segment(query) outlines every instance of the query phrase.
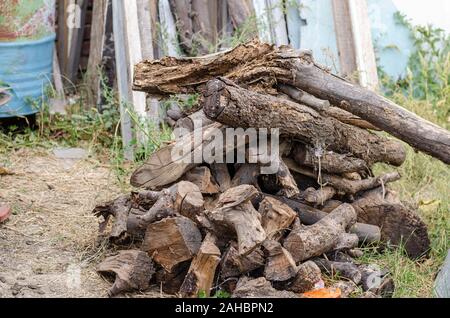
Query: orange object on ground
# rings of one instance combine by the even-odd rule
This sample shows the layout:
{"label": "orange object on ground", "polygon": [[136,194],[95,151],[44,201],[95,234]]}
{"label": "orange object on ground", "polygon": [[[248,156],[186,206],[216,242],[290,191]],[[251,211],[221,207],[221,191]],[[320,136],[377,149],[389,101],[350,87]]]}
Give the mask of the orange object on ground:
{"label": "orange object on ground", "polygon": [[11,209],[10,207],[5,205],[1,205],[0,208],[0,223],[1,223],[7,219],[8,219],[11,213]]}
{"label": "orange object on ground", "polygon": [[301,295],[305,298],[341,298],[341,290],[338,288],[322,288],[320,289],[314,290],[307,292],[306,292]]}

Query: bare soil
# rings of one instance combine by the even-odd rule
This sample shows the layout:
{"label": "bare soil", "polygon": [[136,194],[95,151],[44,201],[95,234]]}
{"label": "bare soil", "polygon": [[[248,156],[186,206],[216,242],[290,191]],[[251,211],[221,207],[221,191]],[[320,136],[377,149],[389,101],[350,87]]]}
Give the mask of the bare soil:
{"label": "bare soil", "polygon": [[[98,220],[90,213],[96,204],[114,198],[121,192],[113,171],[93,158],[82,160],[57,159],[51,151],[41,150],[21,149],[5,155],[0,155],[0,165],[15,174],[0,177],[0,204],[4,203],[12,207],[13,212],[9,220],[0,225],[0,297],[105,297],[110,284],[99,276],[95,271],[95,266],[111,251],[106,248],[105,242],[97,242]],[[146,296],[156,295],[151,293]]]}

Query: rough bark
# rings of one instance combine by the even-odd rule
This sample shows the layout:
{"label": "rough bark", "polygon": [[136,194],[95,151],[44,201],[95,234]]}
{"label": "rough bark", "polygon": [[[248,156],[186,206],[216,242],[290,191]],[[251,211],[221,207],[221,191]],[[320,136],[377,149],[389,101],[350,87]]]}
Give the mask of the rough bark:
{"label": "rough bark", "polygon": [[291,279],[296,276],[298,270],[295,262],[290,253],[284,248],[283,248],[279,242],[272,240],[267,240],[263,243],[264,249],[266,252],[266,262],[264,272],[264,276],[267,280],[271,281],[280,282],[284,282]]}
{"label": "rough bark", "polygon": [[224,254],[221,262],[220,269],[220,278],[225,279],[232,277],[239,277],[261,267],[265,265],[265,259],[262,250],[258,248],[254,250],[249,254],[244,256],[240,256],[237,248],[238,248],[236,243],[232,242]]}
{"label": "rough bark", "polygon": [[363,160],[352,156],[348,154],[341,154],[331,151],[315,151],[309,147],[298,143],[293,146],[291,157],[298,165],[310,167],[319,170],[330,173],[341,174],[351,172],[356,172],[363,171],[369,168],[368,164]]}
{"label": "rough bark", "polygon": [[322,173],[319,176],[318,172],[311,170],[311,169],[299,166],[298,164],[291,159],[285,157],[285,161],[289,168],[294,171],[305,175],[309,177],[314,178],[320,179],[321,184],[326,184],[330,185],[334,188],[339,192],[343,194],[356,194],[359,192],[369,190],[377,187],[386,185],[387,183],[396,181],[400,179],[400,173],[396,172],[387,173],[377,177],[371,177],[359,180],[349,180],[337,175]]}
{"label": "rough bark", "polygon": [[296,293],[302,293],[307,292],[313,289],[316,285],[322,281],[321,271],[319,267],[312,261],[308,261],[303,263],[298,266],[298,271],[296,276],[294,280],[288,285],[287,290],[292,291]]}
{"label": "rough bark", "polygon": [[399,199],[397,194],[391,190],[380,187],[365,193],[352,204],[356,211],[360,222],[364,222],[376,225],[381,228],[381,237],[384,242],[389,242],[394,245],[398,245],[402,243],[408,255],[412,258],[417,258],[427,254],[430,248],[430,242],[426,225],[417,214],[403,205]]}
{"label": "rough bark", "polygon": [[294,293],[286,291],[279,291],[272,287],[269,281],[262,277],[255,279],[244,277],[239,280],[236,288],[232,294],[232,298],[298,298],[298,296]]}
{"label": "rough bark", "polygon": [[323,205],[329,200],[336,194],[336,190],[333,187],[329,186],[325,186],[318,189],[310,188],[306,189],[304,193],[303,194],[304,200],[309,203],[316,205]]}
{"label": "rough bark", "polygon": [[202,241],[201,235],[195,223],[189,219],[181,216],[182,217],[166,218],[160,221],[153,223],[148,226],[144,240],[141,249],[153,257],[154,261],[161,265],[166,271],[170,272],[174,266],[184,261],[192,259],[199,249]]}
{"label": "rough bark", "polygon": [[104,275],[115,275],[115,279],[114,283],[107,293],[111,297],[124,292],[136,290],[141,291],[145,290],[149,287],[149,283],[155,271],[153,265],[152,259],[144,252],[136,250],[124,250],[126,251],[121,251],[116,255],[107,258],[98,265],[97,272]]}
{"label": "rough bark", "polygon": [[212,176],[211,172],[209,168],[205,166],[196,167],[187,172],[183,178],[187,181],[191,182],[196,185],[197,185],[201,193],[206,194],[214,194],[219,193],[219,187],[216,183]]}
{"label": "rough bark", "polygon": [[[309,206],[298,201],[282,197],[276,197],[277,199],[291,207],[299,216],[303,224],[312,225],[316,223],[329,214],[327,213]],[[349,229],[349,232],[357,235],[359,239],[360,243],[376,243],[380,241],[381,235],[381,231],[379,227],[374,225],[367,224],[361,223],[357,223]]]}
{"label": "rough bark", "polygon": [[319,112],[323,115],[329,117],[333,117],[341,122],[365,129],[378,130],[378,128],[356,116],[344,110],[330,105],[330,101],[320,99],[306,92],[296,88],[289,85],[279,84],[278,89],[282,92],[286,94],[295,101],[299,103],[310,107]]}
{"label": "rough bark", "polygon": [[237,234],[239,255],[246,255],[250,253],[262,243],[266,238],[266,234],[261,225],[261,216],[254,208],[250,200],[258,194],[257,189],[250,185],[243,185],[229,189],[220,196],[218,206],[214,211],[207,211],[207,218],[219,228],[223,228],[223,232],[227,232],[230,230]]}
{"label": "rough bark", "polygon": [[258,211],[261,215],[261,224],[265,231],[268,239],[279,240],[282,236],[285,230],[289,228],[292,223],[297,215],[289,206],[274,198],[266,196],[260,204]]}
{"label": "rough bark", "polygon": [[309,144],[317,145],[331,150],[351,153],[355,156],[369,163],[384,162],[396,165],[401,165],[405,159],[406,154],[402,144],[396,141],[387,139],[365,130],[342,123],[333,118],[324,117],[310,108],[290,101],[284,100],[265,94],[261,94],[242,88],[223,78],[209,81],[203,94],[202,106],[205,113],[211,119],[233,127],[279,129],[281,136],[287,136]]}
{"label": "rough bark", "polygon": [[[193,132],[179,139],[174,143],[163,148],[152,154],[148,160],[140,167],[133,172],[130,182],[134,187],[144,187],[154,189],[161,188],[176,181],[184,175],[189,170],[198,165],[192,160],[196,150],[202,149],[211,142],[211,138],[217,129],[223,129],[221,124],[216,123],[202,128],[201,130],[202,138],[195,138],[196,132]],[[188,152],[184,149],[192,150]]]}
{"label": "rough bark", "polygon": [[213,234],[208,233],[203,241],[197,254],[192,261],[188,272],[180,289],[180,293],[182,297],[198,297],[200,292],[204,292],[207,298],[209,296],[213,283],[217,266],[219,263],[221,254],[219,249],[215,244],[216,239]]}
{"label": "rough bark", "polygon": [[210,164],[210,169],[212,174],[215,179],[216,183],[219,185],[219,189],[222,193],[231,188],[231,177],[226,163],[214,163]]}
{"label": "rough bark", "polygon": [[298,262],[317,256],[330,251],[336,246],[341,235],[356,222],[356,213],[350,204],[343,204],[329,214],[313,225],[301,227],[299,230],[292,230],[288,237],[285,240],[283,245],[292,255],[295,261]]}

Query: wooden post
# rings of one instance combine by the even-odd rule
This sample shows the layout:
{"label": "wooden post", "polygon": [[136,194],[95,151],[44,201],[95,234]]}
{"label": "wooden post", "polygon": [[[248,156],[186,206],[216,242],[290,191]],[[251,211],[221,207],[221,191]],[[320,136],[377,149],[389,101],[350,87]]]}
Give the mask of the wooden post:
{"label": "wooden post", "polygon": [[113,12],[113,22],[114,36],[117,80],[120,102],[120,111],[121,129],[124,151],[124,157],[128,160],[132,160],[134,156],[134,152],[132,146],[131,147],[133,137],[132,132],[131,119],[126,110],[126,105],[129,101],[129,97],[131,89],[128,84],[129,74],[125,44],[126,41],[125,36],[125,30],[124,12],[122,6],[124,1],[118,0],[112,0]]}
{"label": "wooden post", "polygon": [[368,15],[367,3],[366,0],[349,0],[349,8],[352,26],[356,59],[359,76],[359,81],[362,86],[367,88],[374,89],[378,86],[378,78],[376,60],[372,41],[370,23]]}
{"label": "wooden post", "polygon": [[272,31],[272,42],[278,46],[290,44],[289,43],[285,19],[284,14],[284,8],[282,0],[268,0],[269,17],[270,23],[270,28]]}

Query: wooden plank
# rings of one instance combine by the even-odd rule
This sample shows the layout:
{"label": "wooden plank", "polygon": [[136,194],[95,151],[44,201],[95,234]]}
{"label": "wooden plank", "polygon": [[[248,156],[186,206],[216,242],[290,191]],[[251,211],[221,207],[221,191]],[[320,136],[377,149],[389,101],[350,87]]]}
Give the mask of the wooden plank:
{"label": "wooden plank", "polygon": [[291,0],[286,2],[286,20],[289,42],[292,47],[296,49],[300,49],[301,45],[301,32],[302,20],[300,14],[300,9],[301,7],[300,0]]}
{"label": "wooden plank", "polygon": [[55,90],[58,98],[64,100],[65,102],[65,94],[60,67],[59,62],[58,53],[55,45],[53,60],[53,81]]}
{"label": "wooden plank", "polygon": [[88,71],[87,75],[92,95],[92,102],[96,104],[98,108],[101,101],[101,75],[102,70],[101,68],[103,61],[103,56],[106,37],[106,25],[109,1],[110,0],[98,0],[93,2],[93,7],[91,27],[89,57],[87,69]]}
{"label": "wooden plank", "polygon": [[125,45],[126,40],[125,35],[125,23],[124,19],[123,2],[122,0],[112,0],[113,16],[113,30],[115,46],[116,70],[117,82],[119,94],[120,104],[121,131],[124,150],[124,157],[128,160],[133,160],[134,154],[132,143],[133,138],[131,120],[130,116],[126,109],[130,94],[129,77],[129,71]]}
{"label": "wooden plank", "polygon": [[349,4],[349,0],[332,0],[334,21],[336,34],[336,39],[339,53],[340,69],[341,75],[347,78],[354,78],[357,74],[357,66],[355,50],[355,45],[353,35]]}
{"label": "wooden plank", "polygon": [[158,4],[159,4],[159,14],[161,30],[162,44],[162,55],[176,56],[180,56],[179,42],[178,42],[176,26],[171,10],[168,0],[160,0]]}
{"label": "wooden plank", "polygon": [[129,98],[134,114],[135,122],[135,131],[137,139],[141,145],[146,145],[148,137],[146,136],[147,130],[146,119],[147,115],[146,110],[146,94],[142,92],[132,91],[132,84],[134,73],[134,65],[135,65],[143,60],[142,53],[141,38],[139,29],[137,0],[128,0],[123,3],[125,27],[125,43],[127,59],[127,67],[129,68],[128,75],[129,75],[128,82],[130,95]]}
{"label": "wooden plank", "polygon": [[[139,27],[140,37],[142,52],[142,59],[146,60],[149,59],[154,59],[153,37],[152,36],[153,34],[151,16],[151,5],[150,1],[146,0],[137,0],[138,16]],[[159,110],[160,106],[158,100],[154,98],[150,98],[148,102],[148,107],[147,116],[155,126],[160,122],[159,114]]]}
{"label": "wooden plank", "polygon": [[289,43],[286,25],[286,21],[284,15],[284,9],[283,0],[268,0],[269,15],[270,23],[270,27],[272,31],[272,42],[278,46],[283,45],[288,45]]}
{"label": "wooden plank", "polygon": [[68,58],[66,72],[66,76],[71,82],[75,82],[77,77],[80,62],[84,33],[85,25],[85,21],[87,8],[89,1],[87,0],[78,0],[76,3],[79,9],[75,14],[79,14],[79,20],[80,24],[78,28],[70,28],[70,40],[68,50]]}
{"label": "wooden plank", "polygon": [[364,87],[372,89],[376,89],[378,85],[378,78],[376,61],[371,34],[370,20],[368,15],[367,0],[349,0],[349,8],[352,26],[354,42],[355,44],[355,52],[360,84]]}
{"label": "wooden plank", "polygon": [[58,2],[58,20],[57,43],[57,47],[59,63],[62,75],[65,76],[67,63],[68,54],[69,34],[69,30],[67,25],[68,13],[68,8],[70,1],[68,0],[62,0]]}
{"label": "wooden plank", "polygon": [[253,5],[255,12],[256,17],[258,26],[258,31],[259,39],[264,42],[272,43],[272,40],[270,22],[268,12],[268,7],[267,0],[253,0]]}

